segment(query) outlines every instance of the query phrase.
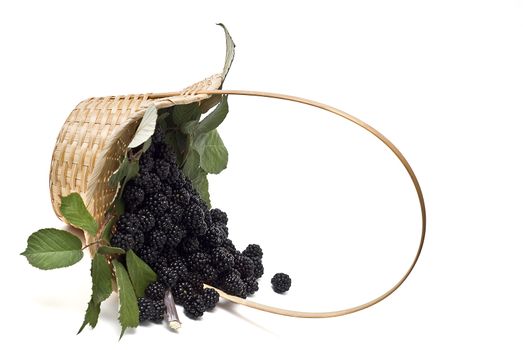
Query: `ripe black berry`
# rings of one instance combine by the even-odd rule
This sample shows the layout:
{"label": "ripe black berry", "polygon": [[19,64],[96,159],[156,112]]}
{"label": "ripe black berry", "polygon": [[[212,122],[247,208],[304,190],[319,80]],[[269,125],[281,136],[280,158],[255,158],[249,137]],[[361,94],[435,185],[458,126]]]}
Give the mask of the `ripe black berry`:
{"label": "ripe black berry", "polygon": [[287,274],[283,273],[277,273],[272,277],[271,282],[273,289],[276,293],[283,293],[289,290],[289,289],[291,285],[291,279]]}

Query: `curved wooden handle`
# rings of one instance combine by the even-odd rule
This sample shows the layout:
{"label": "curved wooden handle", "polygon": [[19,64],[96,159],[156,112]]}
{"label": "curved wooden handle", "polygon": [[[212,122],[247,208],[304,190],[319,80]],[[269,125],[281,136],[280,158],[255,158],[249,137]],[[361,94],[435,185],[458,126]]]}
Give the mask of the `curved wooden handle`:
{"label": "curved wooden handle", "polygon": [[[324,312],[306,312],[283,309],[261,304],[245,299],[230,295],[222,291],[210,286],[205,286],[208,288],[213,288],[217,290],[221,297],[230,301],[236,303],[260,310],[286,316],[309,318],[324,318],[341,316],[359,311],[365,309],[378,303],[386,298],[399,288],[408,277],[414,268],[419,258],[424,244],[426,232],[426,209],[423,194],[418,180],[412,168],[406,159],[396,146],[381,133],[366,123],[355,117],[338,109],[322,103],[298,97],[275,93],[239,90],[205,90],[203,91],[193,91],[192,94],[225,95],[232,95],[255,96],[286,100],[300,103],[322,109],[340,116],[356,124],[372,134],[385,144],[401,162],[407,171],[416,190],[420,206],[422,221],[420,241],[414,258],[410,266],[400,280],[388,290],[379,296],[365,303],[352,307],[340,310]],[[180,92],[154,94],[154,97],[162,97],[177,96],[181,94]]]}

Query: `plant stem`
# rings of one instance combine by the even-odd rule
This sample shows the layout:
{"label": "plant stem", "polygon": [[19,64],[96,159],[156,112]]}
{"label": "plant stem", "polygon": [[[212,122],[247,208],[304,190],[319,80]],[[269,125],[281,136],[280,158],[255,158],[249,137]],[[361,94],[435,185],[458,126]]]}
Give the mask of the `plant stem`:
{"label": "plant stem", "polygon": [[170,290],[167,290],[165,294],[164,301],[166,307],[166,311],[167,319],[170,328],[176,331],[181,327],[181,323],[179,319],[177,311],[173,296]]}
{"label": "plant stem", "polygon": [[101,243],[104,240],[99,240],[92,242],[88,244],[83,247],[82,246],[82,250],[83,250],[93,245]]}

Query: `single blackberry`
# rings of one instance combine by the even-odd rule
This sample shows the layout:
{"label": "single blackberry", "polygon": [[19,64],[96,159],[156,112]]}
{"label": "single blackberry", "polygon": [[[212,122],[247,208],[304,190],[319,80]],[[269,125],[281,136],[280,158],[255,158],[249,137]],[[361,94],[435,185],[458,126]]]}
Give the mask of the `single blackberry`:
{"label": "single blackberry", "polygon": [[263,252],[260,246],[256,244],[249,244],[245,249],[243,252],[244,255],[251,258],[257,258],[261,259],[263,256]]}
{"label": "single blackberry", "polygon": [[125,213],[121,215],[116,224],[116,231],[119,233],[134,235],[135,234],[142,231],[141,223],[137,215],[130,213]]}
{"label": "single blackberry", "polygon": [[151,195],[160,192],[162,187],[162,183],[160,179],[156,174],[152,173],[140,173],[135,179],[135,184],[142,188],[146,195]]}
{"label": "single blackberry", "polygon": [[165,294],[165,288],[163,284],[157,281],[150,284],[149,285],[145,290],[145,296],[151,299],[152,300],[157,300],[157,301],[161,300],[163,301]]}
{"label": "single blackberry", "polygon": [[206,246],[213,248],[221,246],[225,238],[225,235],[220,225],[213,225],[202,238],[203,241]]}
{"label": "single blackberry", "polygon": [[143,247],[137,251],[137,255],[147,264],[150,266],[154,266],[159,256],[159,252],[153,248],[145,246]]}
{"label": "single blackberry", "polygon": [[204,301],[200,295],[195,295],[189,300],[184,304],[184,311],[187,317],[191,319],[197,319],[201,317],[205,311],[206,309],[206,305]]}
{"label": "single blackberry", "polygon": [[139,231],[133,235],[134,243],[134,247],[131,249],[136,250],[142,249],[143,246],[145,242],[145,235],[143,232]]}
{"label": "single blackberry", "polygon": [[174,286],[177,282],[179,277],[176,270],[171,266],[166,266],[168,267],[161,267],[156,271],[158,276],[159,281],[166,287],[170,287]]}
{"label": "single blackberry", "polygon": [[185,212],[184,208],[180,205],[173,201],[171,202],[170,202],[166,213],[168,214],[171,219],[173,223],[177,224],[181,222],[185,214]]}
{"label": "single blackberry", "polygon": [[161,269],[159,268],[164,268],[169,266],[169,261],[167,257],[163,255],[159,255],[154,265],[152,266],[151,266],[155,271]]}
{"label": "single blackberry", "polygon": [[152,300],[151,305],[151,309],[149,317],[149,320],[153,322],[161,322],[164,318],[165,313],[166,309],[163,299],[161,300]]}
{"label": "single blackberry", "polygon": [[205,311],[209,311],[211,310],[215,307],[219,300],[219,294],[215,290],[210,288],[205,288],[202,294],[202,299],[205,309]]}
{"label": "single blackberry", "polygon": [[271,282],[273,289],[276,293],[283,293],[289,290],[289,289],[291,285],[291,279],[287,274],[283,273],[277,273],[272,277]]}
{"label": "single blackberry", "polygon": [[156,225],[157,229],[163,232],[167,235],[171,232],[173,231],[174,227],[172,220],[169,216],[161,216],[161,217],[157,219],[157,223]]}
{"label": "single blackberry", "polygon": [[186,303],[195,295],[195,291],[194,287],[191,282],[185,281],[181,281],[177,283],[176,283],[174,287],[171,291],[172,291],[173,296],[176,303],[184,305]]}
{"label": "single blackberry", "polygon": [[164,182],[162,185],[161,193],[164,194],[171,202],[173,195],[173,191],[172,187]]}
{"label": "single blackberry", "polygon": [[124,188],[122,196],[125,206],[128,211],[133,211],[141,205],[144,200],[145,196],[144,190],[136,185],[132,182],[130,182]]}
{"label": "single blackberry", "polygon": [[169,201],[167,197],[161,193],[155,193],[146,199],[145,206],[151,211],[156,218],[161,218],[165,212],[166,212],[169,207]]}
{"label": "single blackberry", "polygon": [[162,251],[166,243],[167,239],[167,235],[164,231],[156,229],[149,233],[147,241],[149,246],[153,249],[157,251]]}
{"label": "single blackberry", "polygon": [[187,229],[196,235],[204,235],[207,230],[207,225],[205,221],[205,214],[203,210],[198,205],[192,204],[186,211],[185,221],[185,225]]}
{"label": "single blackberry", "polygon": [[197,237],[193,236],[187,236],[181,240],[179,249],[180,249],[182,253],[187,254],[195,253],[195,252],[199,251],[200,247]]}
{"label": "single blackberry", "polygon": [[201,252],[197,252],[192,254],[187,258],[187,264],[188,268],[194,271],[201,271],[210,261],[211,260],[208,254]]}
{"label": "single blackberry", "polygon": [[220,223],[226,225],[227,225],[228,221],[228,218],[226,213],[221,210],[217,208],[214,208],[210,210],[210,214],[212,218],[213,223]]}
{"label": "single blackberry", "polygon": [[212,265],[209,264],[207,265],[201,269],[200,273],[203,279],[204,283],[213,284],[216,280],[218,276],[218,274],[216,270]]}
{"label": "single blackberry", "polygon": [[152,312],[152,300],[148,298],[143,297],[138,299],[139,319],[140,322],[144,322],[150,320]]}
{"label": "single blackberry", "polygon": [[141,173],[147,173],[153,170],[154,166],[154,159],[151,152],[146,152],[140,156],[139,163],[140,174]]}
{"label": "single blackberry", "polygon": [[254,277],[250,277],[252,278],[249,278],[244,281],[246,286],[246,291],[248,295],[251,295],[255,293],[259,288],[258,282]]}
{"label": "single blackberry", "polygon": [[187,277],[188,275],[188,270],[185,264],[182,259],[178,257],[172,260],[169,265],[175,272],[179,279],[183,279]]}
{"label": "single blackberry", "polygon": [[167,233],[167,236],[166,247],[169,251],[169,255],[172,255],[175,251],[176,253],[176,249],[184,237],[186,237],[186,231],[184,227],[182,226],[175,225],[172,231]]}
{"label": "single blackberry", "polygon": [[234,267],[234,256],[228,251],[224,247],[219,247],[212,250],[211,255],[212,264],[216,268],[218,272],[226,271]]}
{"label": "single blackberry", "polygon": [[254,267],[254,277],[257,279],[263,276],[264,272],[264,267],[261,259],[250,259],[253,261]]}
{"label": "single blackberry", "polygon": [[155,162],[154,170],[155,172],[161,180],[165,180],[169,177],[170,173],[170,164],[166,161],[163,159],[157,159]]}
{"label": "single blackberry", "polygon": [[187,281],[193,285],[195,293],[198,294],[202,291],[203,291],[203,285],[204,281],[203,277],[199,272],[191,271],[188,275],[186,279],[186,281]]}
{"label": "single blackberry", "polygon": [[237,257],[235,257],[235,268],[240,272],[242,279],[246,279],[252,277],[253,277],[255,267],[253,261],[248,257],[241,254]]}
{"label": "single blackberry", "polygon": [[144,232],[148,232],[154,228],[155,224],[155,219],[152,213],[147,209],[141,209],[137,212],[137,216],[140,222],[142,228]]}
{"label": "single blackberry", "polygon": [[120,233],[117,232],[117,233],[111,236],[111,241],[110,239],[111,246],[123,249],[123,250],[127,251],[135,248],[135,241],[133,235]]}
{"label": "single blackberry", "polygon": [[226,274],[222,276],[219,282],[219,285],[222,290],[227,293],[233,295],[243,298],[246,298],[247,294],[246,287],[245,283],[242,280],[239,272],[233,269]]}
{"label": "single blackberry", "polygon": [[190,195],[188,191],[183,188],[176,190],[173,194],[173,200],[179,205],[183,207],[187,207],[189,205],[190,199]]}

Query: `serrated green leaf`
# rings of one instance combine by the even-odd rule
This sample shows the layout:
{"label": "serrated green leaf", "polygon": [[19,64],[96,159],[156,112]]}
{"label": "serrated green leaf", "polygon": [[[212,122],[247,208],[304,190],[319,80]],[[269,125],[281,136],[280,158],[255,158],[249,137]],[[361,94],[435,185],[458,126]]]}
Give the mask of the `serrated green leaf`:
{"label": "serrated green leaf", "polygon": [[195,189],[200,195],[200,196],[208,206],[210,209],[211,205],[209,191],[209,185],[207,177],[207,175],[204,171],[200,169],[200,171],[199,175],[195,178],[191,180],[192,184]]}
{"label": "serrated green leaf", "polygon": [[158,116],[156,106],[153,104],[147,108],[141,121],[131,142],[129,143],[128,148],[134,148],[139,146],[149,139],[154,133]]}
{"label": "serrated green leaf", "polygon": [[117,247],[105,246],[101,246],[97,251],[97,253],[107,255],[121,255],[126,253],[125,250],[122,249]]}
{"label": "serrated green leaf", "polygon": [[139,310],[136,296],[127,271],[123,265],[118,260],[113,260],[113,261],[118,289],[119,303],[119,320],[122,328],[120,338],[121,338],[128,327],[134,328],[138,326],[139,322]]}
{"label": "serrated green leaf", "polygon": [[196,178],[200,173],[200,158],[198,152],[192,148],[191,148],[184,163],[182,170],[185,176],[191,180]]}
{"label": "serrated green leaf", "polygon": [[129,163],[129,159],[126,157],[124,157],[120,164],[119,168],[113,173],[109,179],[109,185],[112,187],[116,187],[125,177],[127,175]]}
{"label": "serrated green leaf", "polygon": [[91,266],[92,288],[92,300],[96,303],[100,303],[106,299],[111,295],[112,291],[111,273],[111,269],[108,263],[104,257],[100,254],[96,253],[93,258]]}
{"label": "serrated green leaf", "polygon": [[199,135],[195,140],[193,146],[200,156],[200,167],[208,173],[217,174],[219,173],[227,167],[228,159],[228,152],[224,145],[222,140],[217,131],[218,130],[213,130],[207,133]]}
{"label": "serrated green leaf", "polygon": [[195,130],[198,125],[198,121],[194,120],[191,120],[182,125],[181,130],[183,133],[188,134],[192,134]]}
{"label": "serrated green leaf", "polygon": [[80,261],[83,256],[82,243],[80,239],[69,232],[51,228],[46,229],[42,229],[34,233],[28,238],[26,250],[20,255],[24,255],[32,266],[45,270],[60,268],[70,266]]}
{"label": "serrated green leaf", "polygon": [[177,126],[181,126],[190,121],[199,121],[201,114],[200,108],[198,102],[182,105],[177,105],[173,107],[173,121]]}
{"label": "serrated green leaf", "polygon": [[223,95],[220,102],[215,109],[200,122],[197,127],[195,131],[195,135],[206,133],[217,128],[223,121],[227,115],[229,110],[227,98],[227,95]]}
{"label": "serrated green leaf", "polygon": [[88,303],[88,307],[85,314],[84,321],[79,330],[77,334],[81,333],[85,327],[85,326],[89,324],[94,329],[97,324],[98,319],[100,312],[100,303],[95,303],[92,298]]}
{"label": "serrated green leaf", "polygon": [[71,193],[70,195],[61,198],[61,203],[60,210],[62,214],[68,223],[75,227],[79,228],[87,232],[92,236],[95,236],[98,230],[98,225],[94,218],[89,212],[86,207],[81,196],[77,193]]}
{"label": "serrated green leaf", "polygon": [[129,250],[126,255],[126,259],[127,267],[129,274],[131,280],[137,297],[143,297],[145,290],[150,283],[156,281],[157,277],[156,273],[142,260],[131,250]]}

